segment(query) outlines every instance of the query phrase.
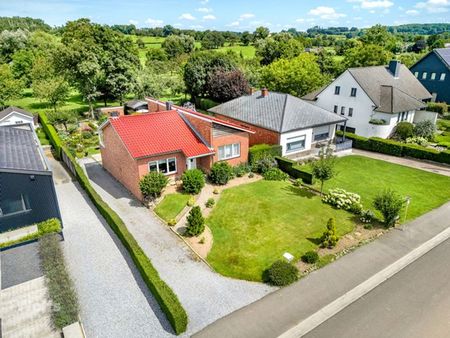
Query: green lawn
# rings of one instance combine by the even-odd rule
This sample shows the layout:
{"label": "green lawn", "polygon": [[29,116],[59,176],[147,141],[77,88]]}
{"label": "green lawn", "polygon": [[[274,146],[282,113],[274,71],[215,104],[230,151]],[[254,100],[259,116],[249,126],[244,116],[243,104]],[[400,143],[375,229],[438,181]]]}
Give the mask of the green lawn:
{"label": "green lawn", "polygon": [[164,198],[154,209],[155,213],[167,222],[172,219],[175,219],[177,216],[183,209],[186,205],[190,197],[191,196],[187,194],[176,193],[172,194],[167,194]]}
{"label": "green lawn", "polygon": [[[408,209],[407,219],[411,220],[429,211],[442,205],[450,199],[450,177],[440,175],[408,167],[390,163],[361,156],[355,156],[338,157],[336,167],[338,173],[336,177],[325,183],[324,188],[326,190],[333,188],[342,188],[351,192],[357,193],[361,196],[363,205],[367,208],[373,209],[372,202],[377,193],[386,188],[392,188],[403,196],[411,196],[411,203]],[[319,187],[320,183],[316,181],[316,186]]]}
{"label": "green lawn", "polygon": [[436,133],[435,136],[435,140],[440,146],[444,146],[450,149],[450,120],[443,119],[439,119],[437,122],[437,128],[442,131],[444,131],[440,134]]}
{"label": "green lawn", "polygon": [[207,225],[211,228],[214,238],[213,247],[207,258],[210,264],[221,274],[236,278],[257,281],[261,281],[262,272],[276,260],[281,258],[284,252],[292,253],[297,259],[306,251],[317,248],[317,240],[322,234],[330,217],[335,217],[338,233],[342,235],[351,231],[355,224],[351,214],[341,210],[337,210],[322,203],[319,196],[310,193],[303,189],[297,188],[288,182],[258,181],[258,182],[224,190],[216,206],[207,220]]}

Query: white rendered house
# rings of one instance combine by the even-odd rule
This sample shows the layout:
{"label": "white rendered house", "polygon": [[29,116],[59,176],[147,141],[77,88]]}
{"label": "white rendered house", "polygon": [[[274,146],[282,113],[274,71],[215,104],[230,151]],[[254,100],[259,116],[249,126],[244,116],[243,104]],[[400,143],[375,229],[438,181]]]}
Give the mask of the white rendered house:
{"label": "white rendered house", "polygon": [[22,124],[26,123],[30,124],[35,129],[33,114],[22,109],[15,107],[8,107],[0,112],[0,126],[4,126]]}
{"label": "white rendered house", "polygon": [[[381,66],[349,68],[329,85],[302,98],[308,100],[320,107],[347,118],[346,131],[366,137],[377,137],[386,138],[391,136],[399,122],[407,121],[412,123],[429,119],[435,123],[437,114],[423,110],[426,106],[425,101],[431,99],[431,95],[409,70],[409,69],[398,61],[391,61],[389,66]],[[344,125],[340,125],[339,129],[343,129]]]}

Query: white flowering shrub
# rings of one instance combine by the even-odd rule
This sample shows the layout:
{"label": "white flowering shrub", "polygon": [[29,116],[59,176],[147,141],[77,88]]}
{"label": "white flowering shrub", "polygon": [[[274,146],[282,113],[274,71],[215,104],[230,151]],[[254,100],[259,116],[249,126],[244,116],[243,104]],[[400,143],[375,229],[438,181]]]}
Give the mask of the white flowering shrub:
{"label": "white flowering shrub", "polygon": [[375,215],[372,211],[368,209],[361,212],[360,222],[361,220],[361,222],[366,224],[370,223],[375,219]]}
{"label": "white flowering shrub", "polygon": [[357,214],[361,213],[362,209],[361,198],[358,194],[350,192],[340,188],[330,189],[329,192],[322,197],[322,201],[335,207],[339,209],[343,209]]}

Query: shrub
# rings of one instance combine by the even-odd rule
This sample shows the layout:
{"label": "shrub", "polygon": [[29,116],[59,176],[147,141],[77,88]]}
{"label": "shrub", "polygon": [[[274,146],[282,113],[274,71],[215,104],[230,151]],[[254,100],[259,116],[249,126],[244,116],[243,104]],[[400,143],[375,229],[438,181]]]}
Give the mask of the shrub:
{"label": "shrub", "polygon": [[431,111],[436,112],[442,115],[448,112],[448,105],[442,102],[429,102],[427,108],[428,111]]}
{"label": "shrub", "polygon": [[252,166],[262,158],[271,157],[273,158],[277,156],[281,156],[282,152],[282,147],[279,145],[258,144],[249,148],[249,161]]}
{"label": "shrub", "polygon": [[337,243],[339,239],[339,238],[336,233],[335,221],[334,218],[330,218],[327,223],[327,228],[323,234],[320,240],[321,244],[322,247],[327,248],[333,248]]}
{"label": "shrub", "polygon": [[190,207],[194,205],[196,200],[195,201],[195,197],[191,196],[188,200],[186,204]]}
{"label": "shrub", "polygon": [[205,180],[204,175],[202,171],[198,169],[189,169],[191,170],[186,170],[181,177],[183,189],[186,193],[193,194],[198,194],[204,186],[205,184]]}
{"label": "shrub", "polygon": [[329,192],[322,197],[322,201],[335,207],[339,209],[343,209],[345,210],[354,212],[358,214],[360,213],[362,209],[361,200],[360,196],[356,193],[348,192],[346,190],[339,188],[334,189],[330,189]]}
{"label": "shrub", "polygon": [[290,284],[298,280],[298,269],[293,265],[289,263],[284,261],[278,260],[271,265],[264,273],[264,281],[272,285],[277,286],[285,286]]}
{"label": "shrub", "polygon": [[259,157],[257,161],[253,161],[252,164],[252,171],[258,173],[263,174],[267,171],[277,166],[277,164],[274,158],[269,154],[265,154],[260,157]]}
{"label": "shrub", "polygon": [[415,136],[416,137],[411,137],[406,139],[406,143],[411,144],[415,144],[426,147],[427,145],[428,147],[428,141],[427,139],[423,137]]}
{"label": "shrub", "polygon": [[154,197],[159,197],[163,189],[167,186],[168,182],[168,178],[164,174],[157,172],[151,172],[143,176],[139,183],[139,185],[141,192],[145,198]]}
{"label": "shrub", "polygon": [[175,226],[177,223],[176,219],[171,219],[168,221],[168,225],[171,226]]}
{"label": "shrub", "polygon": [[412,123],[403,121],[397,124],[395,131],[395,136],[402,140],[406,140],[408,138],[413,136],[414,135],[413,130],[414,132],[414,127]]}
{"label": "shrub", "polygon": [[369,209],[365,210],[363,210],[360,215],[360,221],[363,223],[372,223],[375,218],[375,214]]}
{"label": "shrub", "polygon": [[249,179],[250,178],[253,178],[254,176],[254,172],[253,174],[252,172],[248,174]]}
{"label": "shrub", "polygon": [[310,264],[314,264],[315,263],[319,260],[319,256],[317,252],[315,251],[307,251],[303,256],[302,254],[301,260],[306,263]]}
{"label": "shrub", "polygon": [[208,208],[212,208],[215,204],[215,200],[213,198],[209,198],[205,204],[206,207]]}
{"label": "shrub", "polygon": [[226,162],[217,162],[213,164],[209,177],[213,184],[224,185],[228,183],[228,182],[233,176],[233,171],[231,166]]}
{"label": "shrub", "polygon": [[301,187],[303,182],[301,178],[297,178],[299,179],[294,180],[293,185],[297,187]]}
{"label": "shrub", "polygon": [[288,179],[289,177],[290,176],[277,168],[271,168],[270,170],[266,171],[263,175],[263,176],[265,180],[276,181],[283,181]]}
{"label": "shrub", "polygon": [[369,139],[368,138],[368,143],[369,149],[367,150],[370,150],[390,155],[399,157],[402,156],[403,143],[398,142],[393,140],[387,140],[379,138],[374,137]]}
{"label": "shrub", "polygon": [[275,159],[280,169],[294,178],[301,178],[305,184],[312,184],[313,182],[313,177],[312,173],[305,171],[304,167],[296,164],[297,163],[293,161],[286,158],[280,157],[276,157]]}
{"label": "shrub", "polygon": [[204,223],[205,221],[203,216],[202,215],[201,210],[199,206],[194,206],[191,210],[187,218],[188,225],[186,229],[186,233],[185,234],[190,237],[199,235],[203,232],[205,227]]}
{"label": "shrub", "polygon": [[244,163],[242,163],[234,167],[233,168],[233,172],[236,177],[242,177],[246,174],[250,172],[251,170],[250,166]]}
{"label": "shrub", "polygon": [[372,119],[368,122],[371,124],[378,125],[384,125],[386,124],[386,120],[382,119]]}
{"label": "shrub", "polygon": [[414,129],[414,134],[416,137],[420,137],[425,139],[428,140],[432,140],[434,136],[434,134],[436,130],[434,123],[429,120],[425,120],[415,124]]}
{"label": "shrub", "polygon": [[41,235],[52,233],[57,233],[61,232],[61,224],[59,219],[53,218],[52,218],[37,224],[38,232]]}
{"label": "shrub", "polygon": [[384,222],[387,227],[393,226],[398,218],[404,202],[403,198],[394,191],[390,189],[387,189],[376,196],[373,203],[375,208],[380,211],[384,218]]}

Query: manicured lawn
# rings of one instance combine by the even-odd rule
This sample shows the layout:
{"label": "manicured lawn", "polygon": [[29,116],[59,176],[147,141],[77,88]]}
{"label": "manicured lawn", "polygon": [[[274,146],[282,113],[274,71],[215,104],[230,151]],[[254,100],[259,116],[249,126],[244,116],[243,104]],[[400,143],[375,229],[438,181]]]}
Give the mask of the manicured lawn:
{"label": "manicured lawn", "polygon": [[[450,177],[440,175],[379,160],[354,155],[342,157],[337,159],[337,176],[324,184],[324,190],[332,188],[342,188],[348,191],[360,194],[364,206],[373,210],[372,202],[377,193],[386,188],[391,188],[403,196],[411,196],[411,203],[408,209],[407,219],[411,220],[429,211],[442,205],[450,199]],[[403,214],[400,221],[404,221]],[[316,182],[316,186],[319,187],[319,182]]]}
{"label": "manicured lawn", "polygon": [[303,189],[297,188],[288,182],[259,181],[250,184],[228,189],[222,192],[221,196],[206,223],[211,228],[214,238],[213,247],[207,258],[211,265],[220,273],[226,276],[249,280],[260,281],[262,272],[276,260],[282,258],[283,253],[288,252],[294,255],[298,259],[306,251],[317,248],[317,240],[322,234],[330,217],[335,217],[339,236],[349,232],[354,228],[353,215],[344,211],[334,209],[322,203],[319,196],[310,193]]}
{"label": "manicured lawn", "polygon": [[450,149],[450,120],[443,119],[439,119],[437,122],[437,128],[443,132],[439,134],[437,132],[435,135],[435,141],[439,143],[440,146],[444,146]]}
{"label": "manicured lawn", "polygon": [[190,197],[190,195],[186,194],[175,193],[166,195],[162,201],[156,206],[154,210],[156,214],[166,221],[173,219],[182,211]]}

